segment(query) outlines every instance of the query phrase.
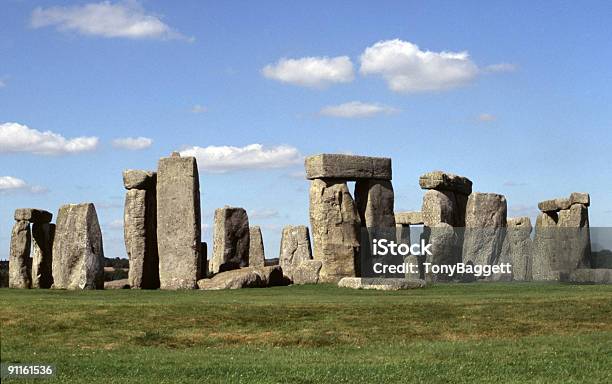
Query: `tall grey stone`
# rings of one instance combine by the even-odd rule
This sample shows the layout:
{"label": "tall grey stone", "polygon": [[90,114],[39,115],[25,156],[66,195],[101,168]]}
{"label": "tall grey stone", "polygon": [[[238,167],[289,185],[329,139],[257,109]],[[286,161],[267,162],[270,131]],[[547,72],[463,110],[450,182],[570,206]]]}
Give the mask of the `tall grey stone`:
{"label": "tall grey stone", "polygon": [[451,225],[455,224],[457,205],[454,193],[450,191],[441,191],[432,189],[426,191],[423,197],[422,209],[421,209],[424,225],[428,227],[433,227],[441,223],[445,223]]}
{"label": "tall grey stone", "polygon": [[312,259],[312,254],[308,227],[304,226],[293,226],[289,225],[284,227],[282,231],[279,259],[279,265],[281,266],[284,275],[293,281],[294,270],[303,262]]}
{"label": "tall grey stone", "polygon": [[532,225],[529,217],[516,217],[507,219],[507,229],[502,248],[500,263],[507,263],[511,264],[512,276],[499,276],[498,280],[530,281],[532,277],[533,249],[533,243],[530,236],[532,231]]}
{"label": "tall grey stone", "polygon": [[319,154],[305,158],[306,179],[335,179],[348,180],[371,179],[392,180],[391,158],[386,158],[338,154]]}
{"label": "tall grey stone", "polygon": [[104,274],[103,269],[104,263],[103,240],[94,204],[89,203],[71,204],[61,206],[58,213],[52,251],[53,257],[52,263],[53,287],[60,289],[103,289],[104,283]]}
{"label": "tall grey stone", "polygon": [[345,181],[336,179],[315,179],[311,181],[309,196],[310,206],[309,213],[314,243],[314,259],[319,260],[323,263],[320,273],[320,282],[336,282],[343,277],[353,277],[359,275],[360,226],[360,218],[355,204]]}
{"label": "tall grey stone", "polygon": [[155,289],[160,287],[159,274],[159,261],[157,245],[156,210],[156,192],[154,185],[147,190],[141,189],[130,189],[126,192],[124,212],[124,235],[125,245],[130,264],[128,280],[131,288],[138,289]]}
{"label": "tall grey stone", "polygon": [[362,227],[371,228],[393,228],[395,225],[394,202],[394,193],[391,181],[387,180],[367,179],[357,180],[355,184],[355,203],[359,212]]}
{"label": "tall grey stone", "polygon": [[590,233],[588,209],[585,205],[579,203],[571,205],[569,209],[559,211],[559,220],[557,225],[561,236],[560,249],[561,247],[561,257],[559,261],[558,270],[564,272],[568,272],[575,269],[582,268],[591,268],[591,254]]}
{"label": "tall grey stone", "polygon": [[556,256],[558,252],[559,238],[559,234],[557,230],[558,214],[552,210],[547,212],[541,212],[536,219],[534,242],[534,249],[532,269],[532,276],[533,280],[552,280],[556,279],[554,272],[556,269]]}
{"label": "tall grey stone", "polygon": [[55,224],[47,223],[33,223],[32,228],[32,288],[49,288],[53,285],[52,268],[52,249],[55,232]]}
{"label": "tall grey stone", "polygon": [[30,223],[25,220],[19,220],[14,224],[11,236],[9,260],[9,288],[31,288],[31,283],[30,256],[31,238]]}
{"label": "tall grey stone", "polygon": [[263,240],[260,226],[253,226],[249,228],[250,239],[249,242],[249,260],[248,265],[251,267],[263,267],[265,264],[265,257]]}
{"label": "tall grey stone", "polygon": [[213,254],[211,262],[212,273],[217,273],[248,266],[249,262],[250,234],[248,216],[246,211],[242,208],[232,207],[227,206],[215,210],[214,221],[213,250]]}
{"label": "tall grey stone", "polygon": [[486,265],[484,264],[493,265],[498,264],[507,224],[507,204],[505,196],[493,193],[479,193],[475,192],[470,195],[468,201],[466,211],[466,224],[463,245],[463,262],[468,263]]}
{"label": "tall grey stone", "polygon": [[[434,265],[454,265],[460,261],[461,253],[461,246],[460,237],[453,226],[451,224],[440,222],[431,227],[426,227],[423,235],[431,245],[431,255],[425,256],[425,262]],[[421,274],[424,275],[426,280],[431,281],[449,281],[453,280],[457,277],[441,273],[436,274],[430,269],[426,274],[424,270]],[[412,279],[416,279],[416,275],[412,275]]]}
{"label": "tall grey stone", "polygon": [[198,267],[201,262],[200,254],[201,242],[201,225],[199,179],[197,164],[195,157],[183,157],[173,154],[173,157],[159,159],[157,178],[157,239],[159,259],[160,289],[196,289],[197,279],[202,274]]}

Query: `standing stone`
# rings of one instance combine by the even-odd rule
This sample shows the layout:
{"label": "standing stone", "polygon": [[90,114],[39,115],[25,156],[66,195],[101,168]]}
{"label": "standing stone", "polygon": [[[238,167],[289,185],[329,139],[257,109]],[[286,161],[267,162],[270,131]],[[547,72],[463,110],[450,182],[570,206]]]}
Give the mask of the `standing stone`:
{"label": "standing stone", "polygon": [[243,208],[239,208],[226,206],[215,210],[214,221],[213,251],[212,262],[212,272],[217,273],[239,268],[249,266],[249,259],[250,237],[249,224],[247,212]]}
{"label": "standing stone", "polygon": [[159,258],[159,273],[161,289],[192,289],[197,287],[197,279],[202,273],[197,269],[200,262],[201,230],[199,178],[196,158],[190,157],[173,156],[160,159],[158,164],[157,183],[157,238]]}
{"label": "standing stone", "polygon": [[287,226],[283,228],[280,247],[279,262],[285,276],[292,280],[293,278],[294,271],[301,263],[312,259],[312,254],[308,227],[304,226]]}
{"label": "standing stone", "polygon": [[103,289],[104,283],[104,274],[103,269],[104,259],[102,235],[94,205],[90,203],[64,205],[60,207],[57,218],[55,237],[52,250],[53,258],[52,263],[53,287],[61,289]]}
{"label": "standing stone", "polygon": [[366,179],[364,180],[358,180],[355,184],[355,203],[359,212],[362,227],[371,228],[392,228],[395,226],[394,201],[394,193],[391,181],[386,180]]}
{"label": "standing stone", "polygon": [[320,273],[320,282],[336,282],[343,277],[354,277],[359,275],[360,271],[359,265],[360,237],[360,220],[358,211],[345,181],[334,179],[316,179],[311,181],[309,196],[310,206],[309,214],[314,240],[314,259],[321,260],[323,264]]}
{"label": "standing stone", "polygon": [[507,229],[502,248],[500,263],[507,263],[511,264],[512,276],[499,276],[497,280],[531,281],[532,277],[533,249],[533,243],[530,235],[532,231],[532,225],[529,217],[518,217],[514,218],[508,218],[507,223]]}
{"label": "standing stone", "polygon": [[425,227],[433,227],[441,223],[453,225],[455,224],[455,213],[457,209],[457,205],[454,193],[450,191],[441,191],[432,189],[426,191],[423,197],[422,210],[422,216]]}
{"label": "standing stone", "polygon": [[[439,223],[431,227],[425,227],[424,236],[431,245],[431,255],[425,256],[425,262],[435,265],[452,265],[456,264],[460,261],[461,253],[461,247],[460,238],[453,227],[447,223]],[[442,273],[435,274],[429,269],[428,273],[420,273],[429,281],[450,281],[457,278],[457,276],[452,276]],[[412,279],[417,279],[416,275],[411,275]]]}
{"label": "standing stone", "polygon": [[200,255],[200,274],[199,279],[206,278],[208,275],[210,268],[209,270],[209,265],[207,255],[207,251],[208,247],[206,242],[201,242]]}
{"label": "standing stone", "polygon": [[473,262],[471,264],[492,265],[498,264],[504,237],[507,224],[507,203],[505,197],[502,195],[491,193],[472,193],[469,197],[466,212],[466,225],[463,246],[463,263]]}
{"label": "standing stone", "polygon": [[556,256],[558,252],[559,236],[557,229],[557,223],[559,219],[557,213],[552,210],[547,212],[541,212],[538,216],[536,220],[534,243],[534,253],[532,269],[532,274],[533,280],[555,280],[554,274],[556,262]]}
{"label": "standing stone", "polygon": [[560,247],[561,253],[559,261],[558,270],[564,272],[569,272],[575,269],[582,268],[591,268],[591,254],[590,233],[588,213],[588,208],[582,204],[578,203],[573,205],[568,209],[559,211],[559,215],[558,226],[561,238]]}
{"label": "standing stone", "polygon": [[32,236],[33,240],[32,245],[32,288],[49,288],[53,285],[52,268],[52,249],[55,232],[55,224],[45,223],[34,223],[32,226]]}
{"label": "standing stone", "polygon": [[9,265],[9,288],[31,288],[30,265],[29,267],[30,259],[31,234],[29,221],[24,220],[18,220],[13,226],[10,246]]}
{"label": "standing stone", "polygon": [[159,261],[157,248],[156,217],[156,206],[155,191],[154,186],[148,190],[138,189],[131,189],[126,192],[124,215],[124,239],[130,265],[128,278],[131,289],[155,289],[160,287],[159,274]]}
{"label": "standing stone", "polygon": [[265,264],[265,258],[264,247],[261,230],[259,226],[253,226],[249,228],[250,239],[249,242],[249,260],[248,265],[251,267],[263,267]]}

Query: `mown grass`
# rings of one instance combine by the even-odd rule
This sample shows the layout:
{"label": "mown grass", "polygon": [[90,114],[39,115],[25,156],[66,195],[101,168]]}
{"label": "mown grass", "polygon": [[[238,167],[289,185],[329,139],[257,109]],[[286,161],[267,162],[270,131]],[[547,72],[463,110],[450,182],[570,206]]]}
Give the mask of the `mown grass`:
{"label": "mown grass", "polygon": [[418,290],[396,292],[356,291],[328,285],[283,287],[229,291],[132,291],[128,290],[76,292],[45,290],[0,290],[1,362],[48,363],[57,365],[56,382],[155,383],[217,383],[234,382],[301,383],[330,382],[338,383],[419,382],[447,383],[498,382],[576,383],[583,382],[612,383],[612,286],[495,283],[491,284],[438,285]]}

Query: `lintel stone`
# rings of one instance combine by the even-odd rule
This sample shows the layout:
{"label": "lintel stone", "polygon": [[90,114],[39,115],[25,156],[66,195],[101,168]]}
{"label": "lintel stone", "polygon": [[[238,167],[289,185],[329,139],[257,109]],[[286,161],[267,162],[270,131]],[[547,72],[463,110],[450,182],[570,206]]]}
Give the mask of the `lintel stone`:
{"label": "lintel stone", "polygon": [[373,179],[392,180],[391,158],[361,156],[340,154],[319,154],[307,157],[305,161],[306,179],[314,179],[329,178],[346,180]]}

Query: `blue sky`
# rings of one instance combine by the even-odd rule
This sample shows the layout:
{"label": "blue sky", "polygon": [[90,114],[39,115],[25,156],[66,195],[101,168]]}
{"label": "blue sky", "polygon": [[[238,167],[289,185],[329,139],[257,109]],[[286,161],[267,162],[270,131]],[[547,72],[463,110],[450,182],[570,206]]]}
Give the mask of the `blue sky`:
{"label": "blue sky", "polygon": [[309,2],[81,1],[3,0],[0,7],[0,259],[7,259],[13,210],[18,207],[41,207],[55,213],[62,203],[95,202],[103,230],[106,257],[125,257],[121,224],[123,209],[122,169],[131,168],[155,169],[158,158],[178,149],[199,156],[204,238],[210,240],[213,210],[226,204],[246,207],[252,224],[262,225],[267,257],[276,257],[282,225],[308,223],[308,183],[303,178],[302,156],[326,151],[392,157],[397,210],[419,210],[422,196],[417,176],[438,168],[471,177],[476,191],[502,193],[508,198],[509,216],[535,215],[538,201],[580,191],[591,193],[591,226],[612,226],[612,171],[610,157],[612,116],[612,38],[609,26],[612,2],[568,2],[419,2],[403,1]]}

